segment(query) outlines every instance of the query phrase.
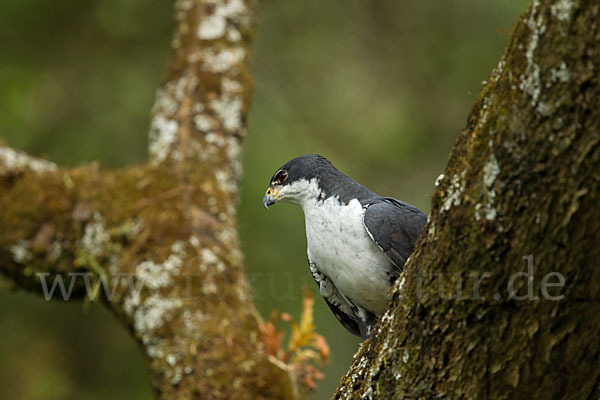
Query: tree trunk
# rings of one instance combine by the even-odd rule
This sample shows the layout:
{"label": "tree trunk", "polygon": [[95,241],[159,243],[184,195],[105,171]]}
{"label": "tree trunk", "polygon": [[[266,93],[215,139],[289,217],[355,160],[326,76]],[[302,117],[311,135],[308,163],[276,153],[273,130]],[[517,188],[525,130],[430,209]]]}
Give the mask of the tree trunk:
{"label": "tree trunk", "polygon": [[160,399],[293,399],[299,397],[291,373],[280,365],[269,360],[259,335],[257,316],[243,272],[241,251],[236,229],[236,210],[241,172],[240,152],[251,91],[247,68],[256,12],[250,2],[241,0],[179,0],[175,2],[176,29],[172,43],[172,61],[157,96],[151,126],[148,163],[120,170],[105,170],[93,165],[64,170],[49,162],[38,160],[6,147],[0,147],[0,269],[15,285],[42,293],[48,298],[73,299],[91,295],[101,299],[137,339],[146,358],[151,383]]}
{"label": "tree trunk", "polygon": [[429,223],[404,272],[391,293],[389,306],[370,340],[363,344],[333,398],[340,399],[446,398],[489,399],[597,399],[600,393],[600,310],[599,301],[600,285],[600,85],[600,2],[589,0],[534,0],[528,12],[517,22],[504,55],[487,82],[451,154],[444,174],[438,180]]}

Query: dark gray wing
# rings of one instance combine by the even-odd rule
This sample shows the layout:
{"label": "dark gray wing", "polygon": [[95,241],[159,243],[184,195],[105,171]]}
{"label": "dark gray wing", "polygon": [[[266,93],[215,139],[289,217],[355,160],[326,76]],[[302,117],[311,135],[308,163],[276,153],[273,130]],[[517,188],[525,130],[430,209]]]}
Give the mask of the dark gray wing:
{"label": "dark gray wing", "polygon": [[415,207],[407,203],[392,198],[378,197],[366,202],[363,220],[366,230],[371,237],[395,266],[401,271],[406,261],[414,249],[415,242],[419,234],[427,220],[427,216]]}
{"label": "dark gray wing", "polygon": [[354,335],[361,336],[361,332],[358,323],[352,319],[346,314],[343,312],[336,306],[331,303],[324,297],[326,303],[337,319],[344,327],[347,330]]}

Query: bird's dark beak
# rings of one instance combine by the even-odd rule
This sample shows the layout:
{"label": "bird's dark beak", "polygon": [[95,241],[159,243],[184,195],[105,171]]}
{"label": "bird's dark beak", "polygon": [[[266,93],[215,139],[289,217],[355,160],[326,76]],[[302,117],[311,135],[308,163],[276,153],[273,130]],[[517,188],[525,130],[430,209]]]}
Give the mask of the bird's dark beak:
{"label": "bird's dark beak", "polygon": [[277,202],[278,198],[279,191],[272,187],[269,187],[266,192],[266,193],[263,197],[263,198],[262,202],[264,207],[268,210],[269,207]]}
{"label": "bird's dark beak", "polygon": [[268,195],[264,195],[263,198],[262,202],[264,207],[268,210],[269,206],[275,204],[276,202],[273,198]]}

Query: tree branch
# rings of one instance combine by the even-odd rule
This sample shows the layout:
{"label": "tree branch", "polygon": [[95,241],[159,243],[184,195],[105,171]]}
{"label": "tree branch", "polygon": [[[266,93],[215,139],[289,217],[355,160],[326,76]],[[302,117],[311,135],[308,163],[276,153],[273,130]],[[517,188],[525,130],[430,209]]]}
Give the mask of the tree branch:
{"label": "tree branch", "polygon": [[31,289],[49,298],[98,298],[110,308],[138,340],[146,358],[152,385],[161,399],[222,398],[257,399],[291,399],[299,396],[290,374],[267,359],[260,338],[255,310],[243,272],[242,259],[236,227],[236,209],[241,168],[240,155],[251,91],[247,65],[255,19],[253,5],[243,0],[179,0],[175,2],[176,30],[172,44],[172,60],[154,106],[150,135],[148,164],[117,170],[106,170],[94,165],[65,170],[4,147],[0,149],[0,271],[19,287]]}
{"label": "tree branch", "polygon": [[34,158],[22,152],[3,146],[0,142],[0,176],[4,176],[21,172],[27,170],[29,170],[39,174],[56,171],[57,167],[55,164],[44,160]]}

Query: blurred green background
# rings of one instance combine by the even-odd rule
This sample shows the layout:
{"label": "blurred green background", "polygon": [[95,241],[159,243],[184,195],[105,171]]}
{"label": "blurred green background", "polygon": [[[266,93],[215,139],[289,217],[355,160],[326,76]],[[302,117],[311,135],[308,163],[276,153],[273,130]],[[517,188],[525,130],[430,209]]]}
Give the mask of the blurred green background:
{"label": "blurred green background", "polygon": [[[434,180],[443,169],[451,147],[483,82],[499,59],[512,25],[527,6],[527,0],[385,1],[381,0],[260,0],[260,25],[252,64],[256,87],[244,157],[245,175],[240,214],[240,225],[249,277],[259,309],[266,317],[273,308],[299,315],[303,286],[317,292],[307,267],[302,213],[297,207],[281,204],[267,213],[259,202],[272,172],[287,160],[302,153],[317,152],[327,156],[337,167],[376,192],[405,200],[427,211]],[[96,160],[111,168],[144,161],[146,153],[149,110],[168,57],[172,2],[163,0],[1,0],[0,5],[0,137],[9,144],[68,166]],[[152,399],[152,394],[136,344],[101,306],[47,302],[31,294],[0,290],[0,399]],[[317,330],[329,338],[333,358],[313,399],[328,399],[350,363],[359,341],[340,326],[319,297],[315,309]]]}

